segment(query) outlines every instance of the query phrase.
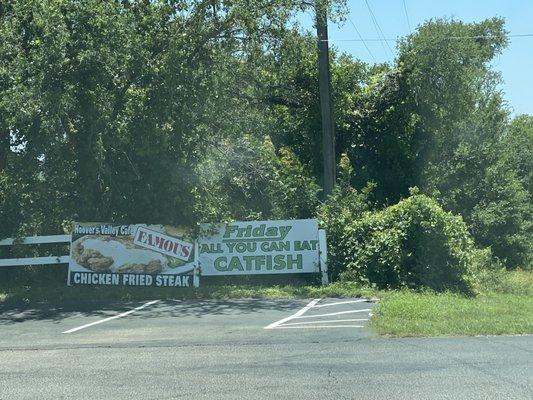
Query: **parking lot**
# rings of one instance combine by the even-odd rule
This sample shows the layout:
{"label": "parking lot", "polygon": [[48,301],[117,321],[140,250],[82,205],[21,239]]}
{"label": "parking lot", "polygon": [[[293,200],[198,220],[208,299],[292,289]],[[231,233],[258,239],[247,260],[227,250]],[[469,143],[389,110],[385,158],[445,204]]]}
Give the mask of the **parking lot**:
{"label": "parking lot", "polygon": [[[313,307],[308,307],[309,301],[293,300],[265,300],[245,299],[243,300],[163,301],[154,300],[141,303],[102,304],[73,305],[69,307],[49,308],[13,309],[2,314],[0,321],[4,335],[0,341],[0,348],[38,349],[68,346],[118,346],[133,345],[150,346],[165,344],[181,346],[229,343],[248,343],[279,340],[293,336],[286,328],[298,328],[302,331],[328,329],[329,333],[316,332],[298,333],[315,337],[337,335],[341,337],[354,338],[368,337],[370,332],[366,327],[373,302],[362,299],[344,300],[328,299],[321,300]],[[279,322],[291,316],[291,321]],[[300,317],[292,315],[304,311]],[[273,329],[270,324],[277,324]]]}
{"label": "parking lot", "polygon": [[533,383],[532,336],[506,337],[403,339],[376,338],[368,324],[375,302],[364,299],[332,299],[282,300],[242,299],[243,300],[153,301],[112,304],[95,303],[57,307],[12,307],[0,309],[0,399],[172,399],[176,398],[237,399],[387,399],[391,398],[476,399],[531,399]]}

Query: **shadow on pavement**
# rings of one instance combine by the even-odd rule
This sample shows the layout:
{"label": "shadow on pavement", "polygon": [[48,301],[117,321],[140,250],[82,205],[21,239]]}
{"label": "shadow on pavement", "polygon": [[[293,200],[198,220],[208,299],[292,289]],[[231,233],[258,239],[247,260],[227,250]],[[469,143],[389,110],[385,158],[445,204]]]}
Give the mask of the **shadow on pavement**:
{"label": "shadow on pavement", "polygon": [[[170,318],[177,317],[192,316],[200,318],[209,315],[237,315],[257,312],[262,310],[289,311],[302,306],[305,301],[276,299],[278,300],[256,299],[214,300],[162,300],[157,303],[146,308],[135,312],[136,318],[155,318],[166,317]],[[63,319],[69,317],[97,316],[103,318],[125,312],[146,303],[148,301],[135,301],[133,302],[92,302],[80,304],[71,304],[56,306],[48,304],[36,305],[13,304],[0,306],[0,325],[6,325],[35,320],[45,320],[59,322]]]}

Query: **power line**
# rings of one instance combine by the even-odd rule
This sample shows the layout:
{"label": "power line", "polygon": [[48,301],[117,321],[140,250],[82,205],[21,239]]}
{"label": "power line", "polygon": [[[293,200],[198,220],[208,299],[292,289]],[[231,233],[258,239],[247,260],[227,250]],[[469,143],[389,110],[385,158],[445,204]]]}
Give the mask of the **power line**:
{"label": "power line", "polygon": [[[381,38],[378,28],[374,19],[373,20],[373,15],[374,14],[370,13],[373,25],[374,25],[374,28],[377,34],[383,50],[386,56],[387,56],[387,52],[385,46],[385,42],[381,40],[382,36]],[[370,12],[371,10],[369,7],[368,3],[367,4],[366,2],[367,8]]]}
{"label": "power line", "polygon": [[[394,42],[398,40],[398,38],[384,38],[381,37],[377,38],[372,38],[350,39],[329,39],[329,41],[342,42],[375,42],[379,41]],[[499,39],[503,36],[483,35],[478,35],[476,36],[451,36],[439,38],[439,40],[451,40],[474,39]],[[533,33],[526,34],[522,34],[506,35],[506,37],[513,38],[518,38],[533,37]]]}
{"label": "power line", "polygon": [[405,0],[403,0],[403,5],[404,11],[406,18],[408,26],[410,33],[412,33],[412,31],[410,22],[407,9]]}
{"label": "power line", "polygon": [[379,37],[383,38],[383,40],[381,43],[383,48],[386,54],[385,46],[384,48],[383,42],[386,44],[393,58],[394,54],[391,48],[388,43],[385,39],[385,35],[384,35],[378,22],[367,0],[364,0],[372,19],[374,26]]}
{"label": "power line", "polygon": [[364,45],[364,46],[371,57],[375,63],[377,62],[376,59],[373,54],[370,50],[366,43],[366,42],[362,37],[359,31],[356,26],[352,20],[349,15],[347,17],[350,22],[354,28],[360,40]]}

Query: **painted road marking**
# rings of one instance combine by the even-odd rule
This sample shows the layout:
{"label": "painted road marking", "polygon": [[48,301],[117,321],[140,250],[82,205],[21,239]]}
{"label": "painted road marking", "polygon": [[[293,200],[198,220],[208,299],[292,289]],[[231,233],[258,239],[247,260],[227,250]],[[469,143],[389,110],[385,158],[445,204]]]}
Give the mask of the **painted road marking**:
{"label": "painted road marking", "polygon": [[320,308],[325,307],[338,305],[349,304],[365,302],[370,302],[366,299],[357,299],[359,300],[344,301],[331,303],[316,305],[315,304],[314,308]]}
{"label": "painted road marking", "polygon": [[319,299],[315,299],[311,301],[307,304],[307,305],[298,311],[294,314],[290,316],[275,322],[263,328],[266,329],[272,329],[276,328],[280,325],[294,318],[297,318],[303,314],[311,308],[315,306],[315,304],[319,302],[321,300]]}
{"label": "painted road marking", "polygon": [[63,332],[61,333],[65,334],[72,333],[86,328],[116,319],[121,318],[147,307],[158,302],[159,302],[159,300],[155,300],[146,303],[129,311],[110,317],[77,327]]}
{"label": "painted road marking", "polygon": [[266,329],[291,329],[328,328],[363,328],[363,325],[357,325],[345,324],[349,322],[361,322],[368,321],[370,318],[359,318],[334,320],[330,319],[324,320],[317,320],[302,322],[288,322],[294,320],[308,318],[313,318],[328,317],[356,313],[364,313],[372,311],[369,308],[356,310],[342,311],[323,314],[311,315],[303,315],[311,309],[330,306],[368,302],[366,299],[361,299],[342,301],[317,305],[320,299],[315,299],[311,301],[304,307],[292,315],[275,322],[263,328]]}
{"label": "painted road marking", "polygon": [[310,315],[302,315],[292,317],[294,318],[308,318],[323,317],[339,315],[347,314],[351,313],[368,312],[372,310],[370,309],[363,309],[359,310],[354,310],[337,312],[324,314]]}
{"label": "painted road marking", "polygon": [[369,321],[368,320],[370,319],[365,318],[363,319],[349,319],[335,320],[315,321],[300,322],[288,323],[284,323],[283,326],[298,325],[318,324],[327,323],[349,322]]}
{"label": "painted road marking", "polygon": [[314,328],[312,329],[321,328],[364,328],[364,326],[360,325],[324,325],[304,326],[290,326],[282,325],[275,328],[276,329],[309,329]]}

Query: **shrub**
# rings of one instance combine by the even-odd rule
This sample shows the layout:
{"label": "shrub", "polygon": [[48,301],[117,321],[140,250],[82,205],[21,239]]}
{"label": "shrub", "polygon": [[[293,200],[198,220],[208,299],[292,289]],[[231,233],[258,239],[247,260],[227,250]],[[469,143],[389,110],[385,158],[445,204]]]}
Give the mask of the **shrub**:
{"label": "shrub", "polygon": [[292,151],[286,147],[279,150],[279,156],[277,156],[272,147],[271,154],[273,154],[272,163],[274,166],[272,176],[267,185],[266,190],[269,196],[272,207],[272,217],[283,219],[289,218],[294,219],[305,218],[309,218],[313,216],[319,203],[319,195],[321,189],[303,165]]}
{"label": "shrub", "polygon": [[510,270],[506,269],[503,263],[498,258],[494,257],[490,249],[478,250],[475,259],[472,270],[474,275],[474,289],[476,293],[481,294],[500,293],[531,296],[533,295],[533,272],[529,270],[524,270],[520,269]]}
{"label": "shrub", "polygon": [[343,270],[345,265],[341,250],[343,241],[343,234],[345,226],[360,218],[364,212],[369,211],[370,207],[370,195],[375,186],[373,183],[369,183],[362,191],[358,191],[351,186],[350,182],[353,172],[348,156],[344,153],[340,159],[337,182],[332,193],[318,209],[317,216],[321,228],[325,229],[327,233],[328,251],[328,268],[331,279],[335,281]]}
{"label": "shrub", "polygon": [[[439,200],[439,202],[445,209],[462,216],[479,248],[491,247],[492,252],[508,269],[528,268],[533,260],[533,216],[532,195],[527,189],[527,176],[520,166],[528,164],[519,160],[513,160],[514,154],[505,147],[513,148],[512,144],[507,142],[497,143],[484,143],[482,136],[476,139],[473,133],[469,143],[462,143],[450,154],[442,159],[441,165],[426,175],[431,177],[424,185],[424,192]],[[524,143],[521,147],[527,147]]]}
{"label": "shrub", "polygon": [[276,149],[268,136],[262,140],[252,136],[244,136],[238,140],[220,143],[218,148],[198,167],[199,182],[194,192],[195,200],[195,218],[200,221],[211,222],[236,219],[241,220],[309,218],[314,216],[318,205],[320,188],[308,171],[307,167],[299,161],[295,154],[287,148]]}
{"label": "shrub", "polygon": [[348,224],[344,230],[341,251],[347,268],[341,275],[341,279],[365,282],[383,288],[427,288],[438,290],[470,291],[472,278],[468,269],[476,260],[476,250],[466,226],[461,217],[444,211],[434,200],[424,195],[415,194],[410,197],[381,211],[364,213],[363,217]]}
{"label": "shrub", "polygon": [[494,255],[498,257],[508,269],[523,268],[530,268],[533,260],[533,208],[530,194],[526,191],[514,172],[507,166],[499,163],[486,169],[484,178],[481,183],[480,196],[479,201],[465,218],[469,224],[477,245],[481,247],[490,246]]}

